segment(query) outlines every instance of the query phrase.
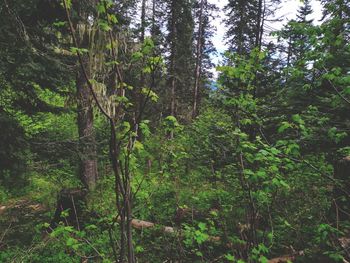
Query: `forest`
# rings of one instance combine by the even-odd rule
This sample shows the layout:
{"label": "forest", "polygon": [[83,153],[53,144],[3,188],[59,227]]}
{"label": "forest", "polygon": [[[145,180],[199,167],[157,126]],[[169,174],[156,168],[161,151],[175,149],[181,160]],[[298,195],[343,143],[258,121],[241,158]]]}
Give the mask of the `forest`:
{"label": "forest", "polygon": [[[283,22],[279,10],[287,2],[279,0],[21,0],[0,0],[0,262],[33,262],[170,263],[191,262],[280,263],[284,262],[315,263],[350,263],[350,0],[312,0],[294,1],[296,13],[294,17]],[[222,42],[226,49],[223,53],[214,43],[219,28],[225,31]],[[323,9],[320,19],[312,18],[316,1]],[[282,24],[279,30],[270,26],[273,21]]]}

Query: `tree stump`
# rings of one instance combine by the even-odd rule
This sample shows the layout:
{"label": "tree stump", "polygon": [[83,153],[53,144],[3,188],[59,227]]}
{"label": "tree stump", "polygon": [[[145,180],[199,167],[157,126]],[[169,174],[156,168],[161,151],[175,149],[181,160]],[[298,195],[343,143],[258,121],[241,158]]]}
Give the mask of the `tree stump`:
{"label": "tree stump", "polygon": [[[56,210],[53,218],[50,224],[50,229],[56,228],[60,221],[67,225],[73,226],[80,231],[81,224],[80,226],[84,206],[85,204],[85,198],[88,192],[84,189],[80,189],[75,188],[71,189],[65,189],[61,190],[57,197],[57,201]],[[67,211],[66,217],[62,215],[62,211]]]}

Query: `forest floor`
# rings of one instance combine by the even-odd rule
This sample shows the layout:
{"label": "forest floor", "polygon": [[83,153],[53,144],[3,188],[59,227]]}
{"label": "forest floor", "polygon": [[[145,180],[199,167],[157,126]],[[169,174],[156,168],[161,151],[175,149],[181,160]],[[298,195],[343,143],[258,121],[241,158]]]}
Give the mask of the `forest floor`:
{"label": "forest floor", "polygon": [[[28,197],[24,197],[17,199],[12,199],[5,203],[0,205],[0,251],[5,250],[11,247],[25,247],[29,248],[33,247],[36,241],[34,238],[39,233],[43,233],[42,228],[43,223],[51,221],[51,214],[48,207],[36,201],[32,200]],[[286,262],[295,258],[292,256],[287,255],[268,260],[269,263]]]}
{"label": "forest floor", "polygon": [[50,219],[48,208],[41,204],[32,200],[25,198],[15,199],[10,200],[4,204],[0,204],[0,250],[4,250],[8,247],[21,245],[26,246],[30,245],[34,241],[33,238],[38,231],[41,231],[41,226],[43,222],[48,222]]}

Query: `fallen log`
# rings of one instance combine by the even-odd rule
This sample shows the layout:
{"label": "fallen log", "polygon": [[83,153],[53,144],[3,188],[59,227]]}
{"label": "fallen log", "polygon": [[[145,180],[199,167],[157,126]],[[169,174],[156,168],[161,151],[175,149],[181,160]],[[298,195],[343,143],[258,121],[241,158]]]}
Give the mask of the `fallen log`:
{"label": "fallen log", "polygon": [[[152,222],[136,219],[132,219],[131,224],[133,228],[142,230],[143,229],[153,228],[157,228],[161,230],[162,232],[166,233],[171,234],[175,233],[180,232],[181,229],[173,227],[160,225]],[[217,236],[209,236],[208,239],[208,241],[213,242],[219,242],[221,241],[221,237]],[[228,248],[232,248],[235,246],[231,243],[228,243],[227,246]],[[120,217],[118,217],[117,221],[120,222]]]}
{"label": "fallen log", "polygon": [[[150,222],[137,219],[132,219],[131,223],[134,228],[139,229],[152,228],[156,227],[160,227],[161,230],[166,233],[174,233],[176,232],[174,228],[173,227],[157,225],[157,224]],[[118,218],[118,221],[120,221],[120,218]]]}

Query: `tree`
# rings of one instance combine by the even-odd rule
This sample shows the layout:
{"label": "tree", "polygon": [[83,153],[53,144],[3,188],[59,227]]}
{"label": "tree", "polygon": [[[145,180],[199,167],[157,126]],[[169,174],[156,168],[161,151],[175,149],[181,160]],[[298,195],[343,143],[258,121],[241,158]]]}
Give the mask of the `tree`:
{"label": "tree", "polygon": [[[168,27],[168,41],[169,45],[168,49],[170,54],[168,64],[170,92],[170,109],[169,114],[173,116],[178,116],[181,111],[181,114],[189,103],[187,99],[191,91],[189,88],[193,82],[193,75],[189,73],[193,71],[193,27],[192,6],[190,1],[186,0],[179,1],[168,1],[169,8]],[[180,105],[183,110],[179,111]]]}
{"label": "tree", "polygon": [[236,0],[229,0],[224,9],[226,16],[225,25],[227,26],[226,37],[226,42],[229,47],[229,51],[234,51],[241,55],[246,55],[253,49],[257,47],[260,51],[263,44],[263,38],[265,31],[265,21],[268,20],[274,21],[278,20],[274,16],[276,10],[281,0],[273,0],[269,1],[255,0],[246,1]]}
{"label": "tree", "polygon": [[195,56],[195,67],[194,82],[193,95],[192,114],[192,118],[194,118],[198,115],[198,111],[201,98],[203,95],[203,89],[205,88],[206,82],[210,80],[211,75],[209,71],[213,66],[213,64],[211,61],[210,55],[216,51],[213,45],[210,40],[213,35],[213,28],[211,25],[211,21],[213,14],[217,9],[215,5],[209,4],[206,0],[202,0],[197,3],[194,8],[195,12],[195,17],[197,21],[197,26],[194,33],[194,39],[196,39]]}
{"label": "tree", "polygon": [[[86,72],[84,73],[78,62],[77,67],[76,80],[77,102],[77,120],[80,144],[80,153],[79,176],[84,186],[89,189],[93,189],[96,185],[98,177],[98,171],[96,147],[93,119],[94,115],[91,92],[88,87],[87,81],[84,74],[86,73],[89,80],[96,73],[94,69],[95,67],[92,57],[85,53],[82,56],[83,61]],[[78,36],[77,41],[79,47],[87,50],[91,49],[93,38],[92,40],[91,35],[95,29],[91,25],[89,19],[94,18],[96,15],[93,11],[96,5],[95,1],[89,1],[85,2],[76,2],[77,18],[74,26]]]}
{"label": "tree", "polygon": [[[120,250],[119,261],[124,262],[126,253],[128,262],[136,262],[133,242],[132,223],[133,216],[132,212],[133,200],[136,194],[133,192],[132,183],[133,171],[132,162],[133,156],[137,150],[137,141],[143,113],[146,103],[149,99],[154,100],[158,97],[152,90],[152,85],[149,89],[142,88],[136,90],[143,99],[132,102],[132,93],[127,92],[134,88],[125,82],[125,77],[129,72],[123,72],[117,54],[119,48],[112,32],[113,27],[118,23],[116,16],[110,13],[113,6],[112,2],[104,1],[99,3],[97,7],[97,11],[100,16],[98,27],[101,31],[102,37],[108,43],[107,50],[103,49],[107,45],[102,41],[102,48],[96,50],[96,54],[103,61],[98,61],[103,65],[109,67],[106,74],[102,77],[100,82],[98,78],[92,79],[89,78],[89,72],[86,65],[84,58],[85,49],[80,47],[74,26],[72,22],[71,15],[72,9],[70,3],[64,0],[63,3],[66,13],[68,24],[74,44],[80,67],[89,91],[99,111],[109,124],[110,128],[109,145],[109,155],[114,175],[114,181],[115,205],[117,212],[117,216],[114,220],[119,221],[120,227]],[[128,63],[130,58],[132,62],[136,64],[141,61],[145,61],[145,71],[151,73],[153,68],[157,67],[157,64],[161,62],[161,59],[152,57],[152,42],[145,42],[137,51],[125,54],[120,62]],[[95,54],[88,50],[89,55]],[[99,92],[95,89],[99,87]]]}

